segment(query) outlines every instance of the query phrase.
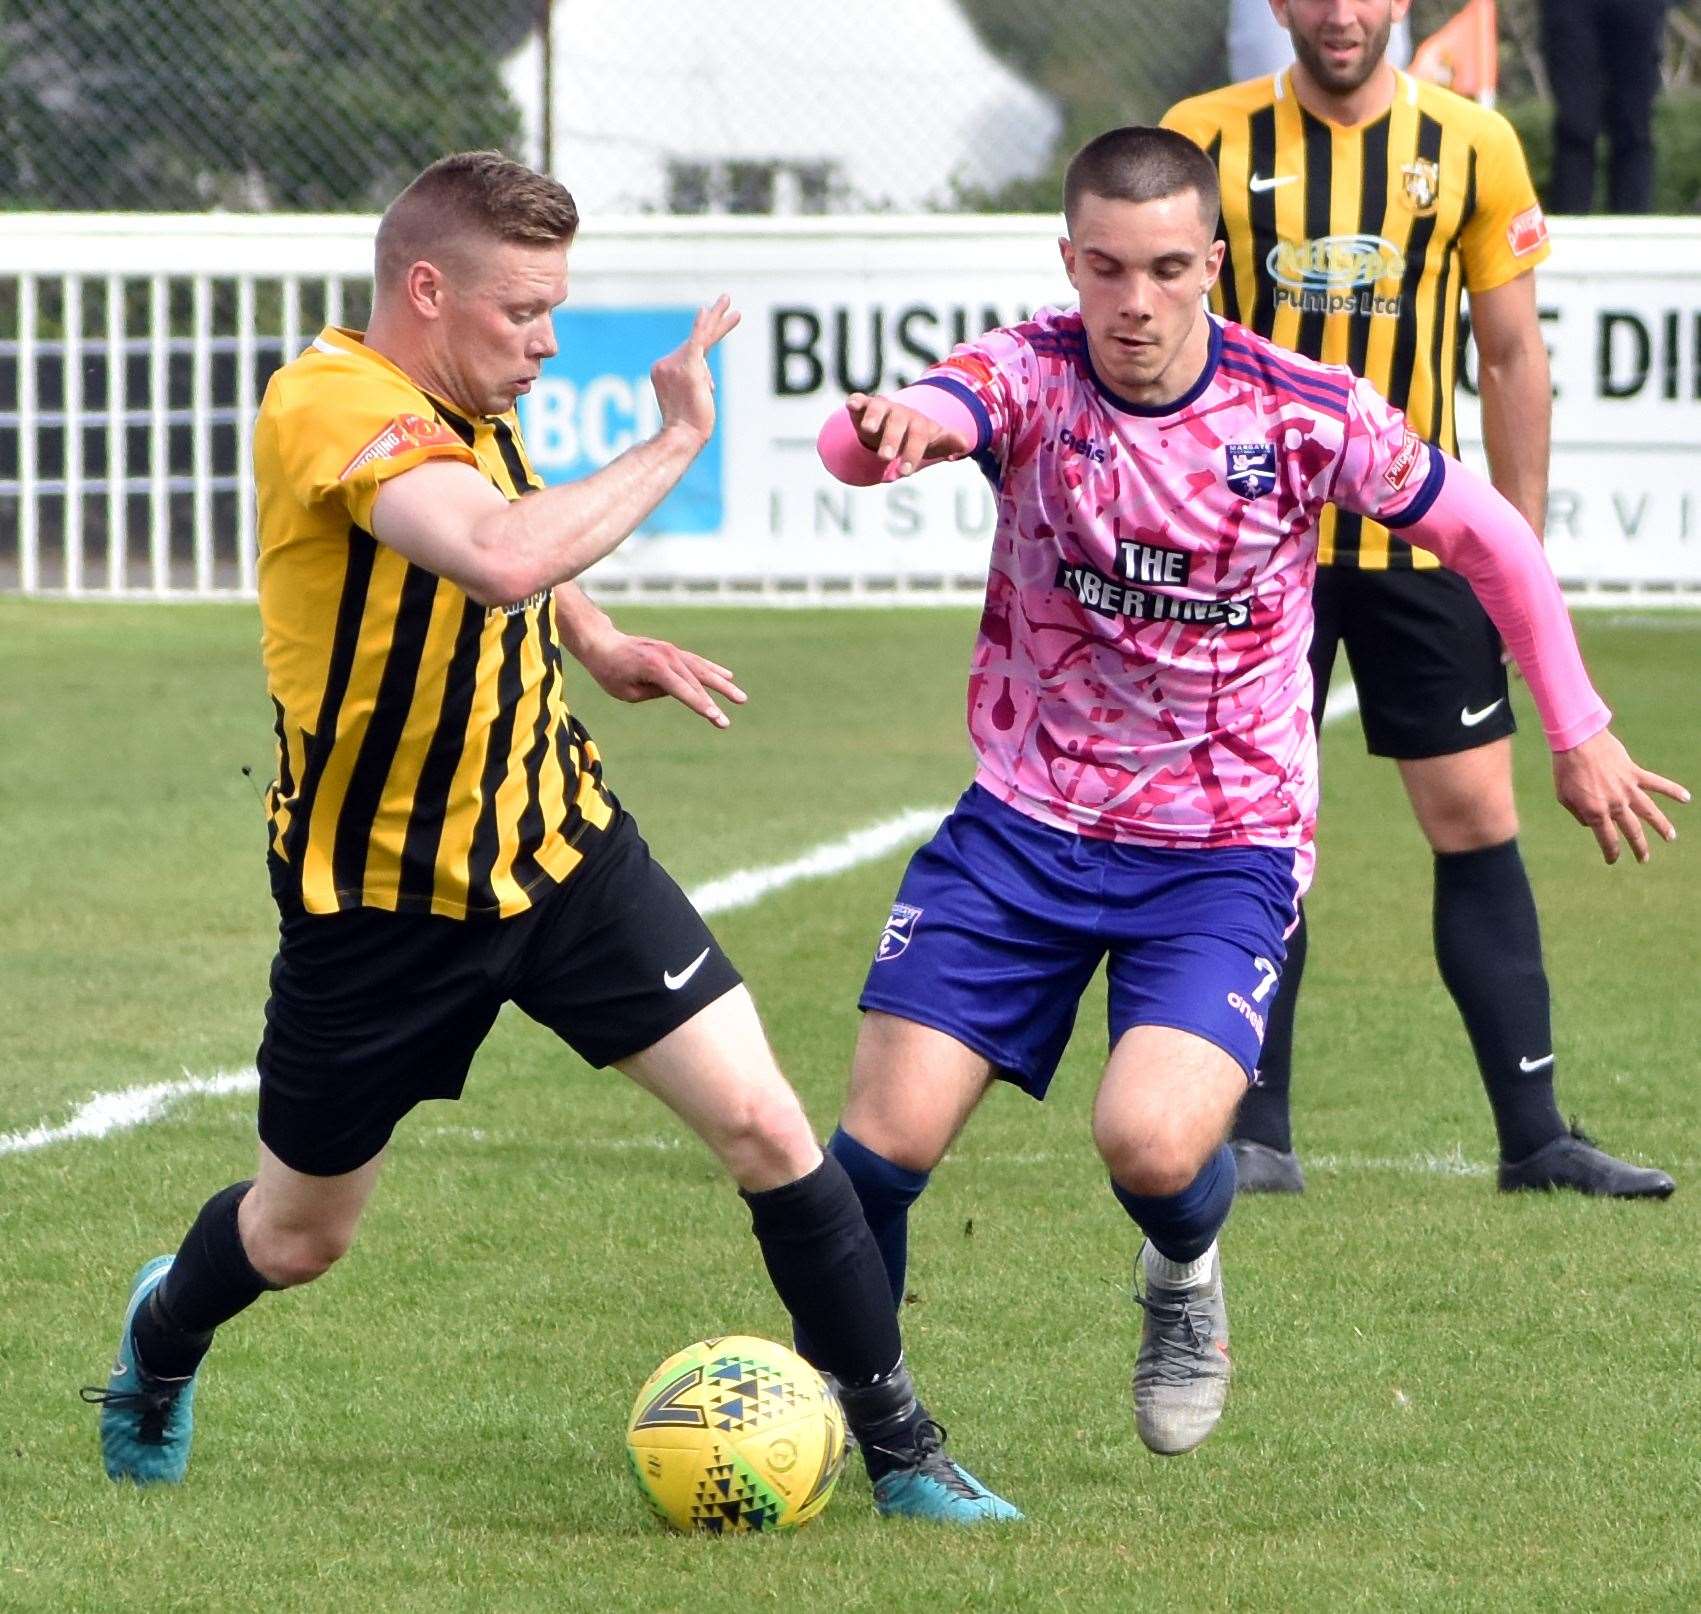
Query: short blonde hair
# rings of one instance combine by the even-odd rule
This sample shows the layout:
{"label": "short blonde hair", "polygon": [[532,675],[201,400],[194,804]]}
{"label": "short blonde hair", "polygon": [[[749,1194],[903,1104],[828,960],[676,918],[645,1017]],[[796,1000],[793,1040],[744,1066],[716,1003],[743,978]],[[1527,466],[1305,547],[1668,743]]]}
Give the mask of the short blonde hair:
{"label": "short blonde hair", "polygon": [[569,244],[577,231],[579,216],[571,194],[560,183],[492,150],[451,154],[432,163],[399,194],[383,214],[375,241],[375,267],[379,284],[397,279],[416,261],[432,258],[469,237],[537,245]]}

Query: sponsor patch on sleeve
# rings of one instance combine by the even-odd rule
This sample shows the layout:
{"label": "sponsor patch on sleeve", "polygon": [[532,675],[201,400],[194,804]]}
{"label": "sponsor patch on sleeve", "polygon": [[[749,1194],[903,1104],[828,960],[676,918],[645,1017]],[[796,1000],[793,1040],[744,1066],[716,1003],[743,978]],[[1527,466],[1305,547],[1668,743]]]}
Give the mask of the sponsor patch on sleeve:
{"label": "sponsor patch on sleeve", "polygon": [[955,372],[977,387],[983,387],[991,384],[993,373],[991,366],[981,357],[971,354],[952,354],[941,361],[939,368]]}
{"label": "sponsor patch on sleeve", "polygon": [[1548,231],[1544,215],[1539,204],[1535,204],[1513,218],[1508,227],[1507,235],[1510,248],[1515,257],[1525,256],[1541,247],[1548,239]]}
{"label": "sponsor patch on sleeve", "polygon": [[1422,447],[1422,439],[1408,429],[1404,434],[1399,451],[1384,473],[1384,480],[1393,492],[1402,491],[1409,481],[1417,465]]}
{"label": "sponsor patch on sleeve", "polygon": [[345,480],[364,467],[378,461],[394,458],[419,448],[458,445],[461,441],[449,426],[440,421],[428,420],[416,414],[404,414],[393,419],[354,456],[339,474],[338,480]]}

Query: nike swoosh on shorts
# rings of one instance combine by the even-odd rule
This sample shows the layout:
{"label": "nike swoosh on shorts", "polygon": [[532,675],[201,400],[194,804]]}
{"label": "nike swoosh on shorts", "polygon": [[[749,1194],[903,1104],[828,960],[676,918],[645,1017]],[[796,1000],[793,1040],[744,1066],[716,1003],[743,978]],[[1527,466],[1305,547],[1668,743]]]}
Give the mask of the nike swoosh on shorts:
{"label": "nike swoosh on shorts", "polygon": [[1473,712],[1467,707],[1461,709],[1460,720],[1463,726],[1472,727],[1476,726],[1486,719],[1504,703],[1504,697],[1477,711]]}
{"label": "nike swoosh on shorts", "polygon": [[671,991],[676,991],[684,987],[692,978],[708,957],[709,949],[705,948],[690,964],[677,974],[664,972],[663,980],[666,988]]}

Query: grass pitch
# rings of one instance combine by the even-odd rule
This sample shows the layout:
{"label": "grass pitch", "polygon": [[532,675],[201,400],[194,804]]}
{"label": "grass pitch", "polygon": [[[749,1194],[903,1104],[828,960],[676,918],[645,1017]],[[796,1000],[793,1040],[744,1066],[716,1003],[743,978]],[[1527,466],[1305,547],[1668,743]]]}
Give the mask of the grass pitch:
{"label": "grass pitch", "polygon": [[[1351,719],[1326,733],[1321,856],[1295,1096],[1307,1196],[1239,1204],[1224,1239],[1238,1377],[1221,1429],[1193,1456],[1160,1462],[1138,1445],[1126,1396],[1136,1328],[1124,1293],[1133,1233],[1105,1190],[1086,1122],[1105,1032],[1096,988],[1048,1105],[996,1091],[916,1211],[906,1337],[925,1392],[970,1466],[1028,1510],[1026,1524],[958,1535],[875,1519],[861,1474],[848,1473],[823,1519],[795,1536],[711,1541],[661,1535],[624,1473],[621,1433],[634,1389],[664,1354],[707,1332],[784,1333],[739,1204],[705,1152],[662,1110],[512,1013],[498,1023],[460,1106],[426,1105],[403,1127],[358,1247],[325,1282],[263,1302],[226,1330],[205,1370],[192,1475],[181,1491],[138,1494],[106,1483],[77,1384],[102,1380],[129,1274],[176,1240],[208,1192],[251,1169],[252,1097],[188,1099],[137,1131],[0,1156],[0,1610],[409,1610],[1663,1608],[1701,1607],[1700,1097],[1701,818],[1647,868],[1608,868],[1552,801],[1537,726],[1521,691],[1520,794],[1554,990],[1560,1100],[1617,1151],[1671,1168],[1681,1186],[1664,1206],[1494,1193],[1492,1132],[1465,1041],[1428,949],[1429,863],[1390,766],[1368,760]],[[0,602],[0,1134],[65,1119],[91,1093],[251,1064],[273,935],[254,783],[271,769],[254,612],[246,607],[85,607]],[[754,697],[724,735],[673,709],[580,701],[619,792],[683,884],[787,858],[907,807],[950,802],[970,773],[960,708],[972,613],[625,612],[625,620],[733,665]],[[902,852],[830,880],[800,884],[717,922],[821,1131],[831,1127],[855,1030],[854,996],[905,859]],[[1584,649],[1639,759],[1701,788],[1701,617],[1583,616]]]}

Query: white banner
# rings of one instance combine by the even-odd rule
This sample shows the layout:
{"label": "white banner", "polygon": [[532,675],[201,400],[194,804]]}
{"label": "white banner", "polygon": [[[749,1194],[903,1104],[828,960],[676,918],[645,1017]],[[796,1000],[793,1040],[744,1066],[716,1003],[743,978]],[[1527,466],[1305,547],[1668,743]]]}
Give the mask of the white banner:
{"label": "white banner", "polygon": [[[821,423],[850,390],[902,386],[960,338],[1070,296],[1055,246],[1060,219],[941,217],[591,219],[571,255],[571,297],[556,321],[562,349],[521,408],[537,467],[556,482],[589,474],[655,425],[648,364],[685,337],[695,307],[727,290],[745,321],[713,355],[723,421],[708,449],[648,526],[598,569],[593,583],[632,592],[979,593],[993,523],[993,499],[973,465],[946,466],[890,488],[846,489],[822,471],[812,446]],[[0,299],[17,303],[16,339],[0,334],[0,589],[202,596],[253,591],[253,511],[248,436],[264,370],[308,341],[321,319],[360,318],[376,220],[357,218],[15,214],[0,233]],[[1670,219],[1556,220],[1553,259],[1538,272],[1539,303],[1556,388],[1548,541],[1557,572],[1573,588],[1695,598],[1701,577],[1701,221]],[[1480,458],[1475,407],[1461,395],[1460,431],[1468,457]]]}
{"label": "white banner", "polygon": [[[586,474],[654,424],[646,364],[683,336],[696,303],[727,290],[744,318],[716,358],[723,427],[692,476],[645,530],[596,571],[595,583],[640,588],[649,580],[974,589],[982,576],[993,516],[991,492],[972,465],[945,467],[889,488],[846,489],[822,471],[813,448],[819,425],[848,391],[900,387],[963,336],[1071,296],[1057,256],[1055,227],[1036,219],[945,218],[736,224],[707,236],[683,236],[678,220],[601,235],[592,227],[573,251],[573,294],[558,321],[562,350],[522,407],[527,439],[541,472],[553,480]],[[1701,587],[1701,460],[1695,452],[1701,400],[1701,225],[1682,220],[1558,220],[1553,259],[1538,272],[1539,301],[1555,382],[1549,548],[1560,577],[1572,586]],[[1476,408],[1462,392],[1459,432],[1466,456],[1481,464]]]}
{"label": "white banner", "polygon": [[980,589],[994,521],[992,494],[972,464],[945,466],[890,488],[848,489],[824,472],[814,450],[819,427],[850,390],[888,390],[908,383],[965,336],[1016,319],[1069,289],[1058,265],[1055,238],[1032,220],[941,218],[937,220],[867,221],[809,229],[753,225],[684,244],[677,236],[598,238],[591,231],[573,248],[573,293],[556,320],[561,350],[521,405],[526,441],[539,472],[551,480],[586,474],[654,424],[646,365],[683,337],[697,303],[727,290],[744,320],[714,355],[721,425],[703,458],[651,522],[591,575],[593,586],[631,585],[662,578],[713,584]]}
{"label": "white banner", "polygon": [[[1701,225],[1676,219],[1555,220],[1553,257],[1537,273],[1538,304],[1552,371],[1554,398],[1546,542],[1556,571],[1565,583],[1701,586],[1701,311]],[[1479,414],[1467,387],[1460,394],[1459,429],[1462,450],[1481,466]],[[1475,346],[1467,369],[1474,380]]]}

